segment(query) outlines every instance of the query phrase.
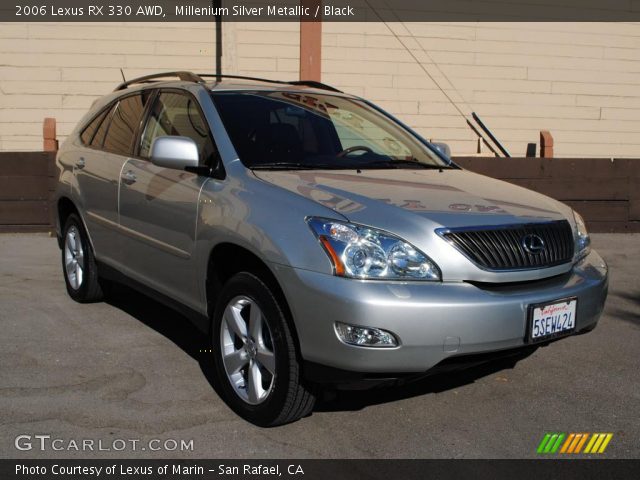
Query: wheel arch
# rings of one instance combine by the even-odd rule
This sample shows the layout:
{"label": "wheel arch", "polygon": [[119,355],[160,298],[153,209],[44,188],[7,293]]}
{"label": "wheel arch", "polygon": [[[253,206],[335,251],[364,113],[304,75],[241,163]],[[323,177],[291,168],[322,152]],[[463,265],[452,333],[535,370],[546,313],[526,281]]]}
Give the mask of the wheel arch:
{"label": "wheel arch", "polygon": [[270,289],[280,304],[293,337],[294,337],[297,354],[302,358],[300,351],[300,343],[292,313],[284,292],[275,274],[265,261],[248,249],[235,243],[225,242],[217,245],[211,250],[207,265],[206,288],[207,311],[211,320],[213,317],[217,296],[228,279],[237,273],[242,272],[252,273],[262,280]]}
{"label": "wheel arch", "polygon": [[57,240],[59,248],[63,247],[62,231],[68,217],[75,213],[80,218],[88,239],[90,247],[95,255],[95,251],[92,239],[84,218],[77,206],[72,199],[67,196],[62,196],[58,198],[56,205],[58,229],[56,229],[57,235]]}

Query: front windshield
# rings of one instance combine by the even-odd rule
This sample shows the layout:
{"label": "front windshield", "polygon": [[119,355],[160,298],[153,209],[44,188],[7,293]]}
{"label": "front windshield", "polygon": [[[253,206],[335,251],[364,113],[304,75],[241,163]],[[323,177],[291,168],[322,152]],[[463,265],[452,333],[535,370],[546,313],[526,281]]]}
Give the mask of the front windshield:
{"label": "front windshield", "polygon": [[384,115],[360,100],[324,94],[273,91],[269,92],[253,92],[213,93],[213,98],[229,135],[241,160],[246,167],[257,169],[329,169],[352,168],[360,169],[379,168],[445,168],[449,165],[411,134]]}

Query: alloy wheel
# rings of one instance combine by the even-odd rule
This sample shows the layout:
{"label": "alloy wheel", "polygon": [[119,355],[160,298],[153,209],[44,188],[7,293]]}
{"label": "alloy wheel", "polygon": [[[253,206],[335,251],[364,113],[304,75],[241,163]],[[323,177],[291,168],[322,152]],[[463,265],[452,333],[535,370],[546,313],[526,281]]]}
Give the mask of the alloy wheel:
{"label": "alloy wheel", "polygon": [[276,368],[272,334],[260,308],[255,301],[245,296],[238,296],[231,300],[225,308],[221,324],[220,339],[223,364],[229,381],[235,393],[245,402],[252,405],[257,405],[265,401],[272,391],[275,382]]}
{"label": "alloy wheel", "polygon": [[69,283],[74,290],[78,290],[82,284],[84,275],[84,253],[80,237],[80,234],[76,226],[72,225],[67,231],[64,247],[65,273]]}

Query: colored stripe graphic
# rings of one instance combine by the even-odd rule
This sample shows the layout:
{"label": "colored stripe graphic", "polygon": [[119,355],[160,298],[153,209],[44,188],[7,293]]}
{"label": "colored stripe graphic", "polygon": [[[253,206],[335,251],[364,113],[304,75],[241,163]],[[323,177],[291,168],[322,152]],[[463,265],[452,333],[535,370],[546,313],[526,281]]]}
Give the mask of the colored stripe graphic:
{"label": "colored stripe graphic", "polygon": [[593,434],[590,439],[585,449],[585,453],[591,453],[591,450],[596,440],[597,440],[598,434]]}
{"label": "colored stripe graphic", "polygon": [[569,447],[573,441],[575,437],[575,433],[570,433],[562,447],[560,453],[566,453]]}
{"label": "colored stripe graphic", "polygon": [[556,453],[561,445],[566,435],[565,433],[546,433],[540,443],[537,449],[537,453],[552,454]]}
{"label": "colored stripe graphic", "polygon": [[613,437],[612,433],[566,433],[547,432],[543,437],[537,448],[537,454],[553,454],[557,453],[564,454],[599,454],[604,453]]}
{"label": "colored stripe graphic", "polygon": [[551,436],[545,447],[544,451],[545,455],[547,453],[552,453],[551,450],[554,445],[558,435],[559,434],[555,433],[551,435]]}
{"label": "colored stripe graphic", "polygon": [[537,449],[537,453],[539,453],[539,454],[544,452],[544,449],[550,438],[552,434],[548,433],[546,433],[539,445]]}
{"label": "colored stripe graphic", "polygon": [[611,433],[607,433],[605,439],[601,445],[599,450],[598,453],[604,453],[604,452],[606,449],[613,436],[613,434]]}
{"label": "colored stripe graphic", "polygon": [[611,433],[594,433],[591,438],[584,453],[604,453],[608,445],[612,438],[613,434]]}
{"label": "colored stripe graphic", "polygon": [[582,439],[582,434],[575,434],[574,439],[569,448],[567,452],[568,453],[574,453],[579,441]]}
{"label": "colored stripe graphic", "polygon": [[580,453],[582,448],[586,441],[589,436],[589,434],[587,433],[583,433],[580,441],[576,447],[574,453]]}
{"label": "colored stripe graphic", "polygon": [[551,448],[550,453],[556,453],[565,437],[565,435],[566,434],[563,433],[559,434],[557,439],[553,447]]}

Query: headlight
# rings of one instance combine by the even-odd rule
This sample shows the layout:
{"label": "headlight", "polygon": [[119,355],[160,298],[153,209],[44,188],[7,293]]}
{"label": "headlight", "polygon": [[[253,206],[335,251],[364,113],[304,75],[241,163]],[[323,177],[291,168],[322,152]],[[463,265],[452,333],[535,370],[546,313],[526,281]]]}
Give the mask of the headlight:
{"label": "headlight", "polygon": [[576,230],[575,257],[575,262],[586,256],[590,251],[590,237],[587,231],[586,226],[584,220],[581,215],[574,211],[573,212],[576,226]]}
{"label": "headlight", "polygon": [[439,269],[435,263],[426,255],[404,240],[392,234],[364,226],[327,219],[311,217],[306,220],[332,262],[334,269],[334,274],[339,276],[363,279],[408,280],[416,280],[439,281],[441,277]]}

